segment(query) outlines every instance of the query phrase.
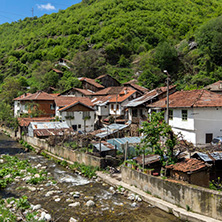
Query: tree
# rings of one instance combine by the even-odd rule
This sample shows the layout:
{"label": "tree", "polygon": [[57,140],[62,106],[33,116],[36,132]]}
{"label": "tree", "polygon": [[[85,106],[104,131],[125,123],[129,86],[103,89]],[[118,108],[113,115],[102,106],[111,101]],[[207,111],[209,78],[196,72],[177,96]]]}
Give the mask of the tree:
{"label": "tree", "polygon": [[[163,42],[159,44],[158,45],[155,50],[154,58],[156,63],[157,63],[159,67],[163,72],[163,70],[167,70],[171,73],[176,73],[177,71],[179,62],[177,53],[176,49],[167,42]],[[171,75],[172,77],[172,74]]]}
{"label": "tree", "polygon": [[[167,124],[164,119],[164,115],[162,111],[158,113],[153,112],[150,117],[150,121],[143,122],[142,127],[140,130],[141,133],[143,133],[144,137],[142,140],[143,147],[142,145],[141,150],[144,156],[146,153],[147,148],[149,148],[153,154],[154,153],[160,155],[160,159],[163,166],[177,162],[173,152],[177,141],[177,138],[173,132],[170,125]],[[165,160],[164,155],[166,155],[167,159],[168,160]]]}
{"label": "tree", "polygon": [[1,92],[0,97],[1,101],[3,101],[8,104],[12,104],[13,103],[13,99],[17,97],[18,95],[22,90],[21,84],[19,80],[13,77],[7,77],[9,78],[5,79],[3,84],[1,88]]}
{"label": "tree", "polygon": [[201,27],[199,30],[199,31],[196,36],[196,41],[197,39],[198,44],[202,50],[208,53],[212,59],[216,64],[221,66],[222,56],[222,18],[221,16],[219,17],[211,20],[202,26]]}
{"label": "tree", "polygon": [[77,75],[79,77],[83,76],[86,77],[91,78],[95,78],[102,74],[104,74],[106,70],[105,69],[105,62],[106,62],[101,52],[102,51],[92,49],[90,50],[85,52],[81,52],[77,53],[73,60],[74,66],[74,71]]}

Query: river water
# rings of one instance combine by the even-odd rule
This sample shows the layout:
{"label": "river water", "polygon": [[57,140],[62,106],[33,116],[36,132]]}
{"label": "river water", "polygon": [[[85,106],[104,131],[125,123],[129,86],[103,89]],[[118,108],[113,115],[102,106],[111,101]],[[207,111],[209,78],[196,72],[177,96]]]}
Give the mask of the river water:
{"label": "river water", "polygon": [[[136,207],[131,205],[133,202],[122,195],[117,193],[113,193],[109,185],[94,180],[90,180],[77,174],[72,171],[57,164],[53,161],[32,152],[25,152],[22,148],[20,144],[5,135],[0,133],[0,155],[3,154],[15,155],[19,158],[29,160],[30,164],[35,167],[41,167],[46,168],[47,171],[53,179],[53,183],[48,181],[36,185],[32,185],[36,190],[18,189],[28,185],[22,180],[11,184],[5,189],[0,191],[1,198],[11,197],[9,196],[20,197],[26,195],[31,204],[39,204],[51,214],[53,221],[64,222],[68,222],[71,216],[79,221],[108,222],[120,221],[135,222],[175,222],[180,220],[172,215],[164,212],[144,202],[138,202]],[[86,206],[86,201],[93,200],[96,206],[90,207]],[[73,198],[73,192],[79,192],[80,194],[79,198]],[[68,204],[78,202],[80,206],[70,207]]]}

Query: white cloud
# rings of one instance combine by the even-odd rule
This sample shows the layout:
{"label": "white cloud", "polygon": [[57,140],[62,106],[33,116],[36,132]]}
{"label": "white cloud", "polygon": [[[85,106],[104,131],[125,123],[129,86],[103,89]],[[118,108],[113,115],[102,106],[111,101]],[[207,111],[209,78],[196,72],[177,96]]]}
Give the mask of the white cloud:
{"label": "white cloud", "polygon": [[56,9],[55,6],[51,5],[51,3],[48,3],[44,5],[43,4],[39,5],[37,4],[38,9],[43,10],[55,10]]}

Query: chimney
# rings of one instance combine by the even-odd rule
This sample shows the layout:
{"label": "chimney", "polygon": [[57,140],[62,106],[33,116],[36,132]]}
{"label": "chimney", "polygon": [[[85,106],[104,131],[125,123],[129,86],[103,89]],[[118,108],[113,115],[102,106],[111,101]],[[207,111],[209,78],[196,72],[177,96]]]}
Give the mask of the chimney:
{"label": "chimney", "polygon": [[222,82],[220,82],[219,88],[222,89]]}
{"label": "chimney", "polygon": [[127,86],[124,90],[125,96],[127,93]]}

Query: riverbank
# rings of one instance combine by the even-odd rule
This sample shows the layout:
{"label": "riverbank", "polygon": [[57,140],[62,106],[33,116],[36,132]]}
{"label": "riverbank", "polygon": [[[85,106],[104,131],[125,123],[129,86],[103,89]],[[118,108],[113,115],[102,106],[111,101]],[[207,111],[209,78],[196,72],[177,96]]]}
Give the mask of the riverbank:
{"label": "riverbank", "polygon": [[220,220],[217,220],[206,216],[191,212],[187,211],[184,209],[172,204],[155,197],[144,192],[134,186],[130,186],[130,185],[121,181],[119,175],[115,175],[111,176],[98,170],[97,175],[97,176],[103,180],[105,182],[113,186],[122,187],[128,190],[141,196],[142,199],[148,203],[168,213],[171,213],[177,217],[184,221],[197,222],[220,222]]}
{"label": "riverbank", "polygon": [[[176,205],[152,196],[135,187],[121,181],[117,180],[106,174],[101,173],[103,172],[98,172],[97,175],[104,181],[112,185],[125,187],[125,188],[142,196],[145,201],[163,210],[168,213],[172,213],[177,217],[183,219],[181,220],[195,221],[193,222],[200,221],[208,221],[213,222],[220,221],[210,217],[188,211],[186,209],[179,207]],[[46,152],[46,153],[56,159],[58,159],[62,161],[65,158],[63,158],[58,155],[52,154],[51,152],[43,150]],[[68,163],[73,165],[73,162],[67,159],[65,159]],[[37,150],[43,147],[34,146]],[[156,194],[158,197],[158,193],[153,193]],[[7,132],[10,133],[10,132],[11,131]]]}
{"label": "riverbank", "polygon": [[[116,188],[109,185],[98,178],[90,179],[83,177],[72,170],[57,164],[57,162],[50,158],[46,158],[31,151],[25,152],[20,144],[5,135],[0,134],[0,159],[9,154],[17,157],[21,161],[25,161],[33,169],[43,169],[49,177],[48,179],[39,181],[37,184],[29,184],[29,180],[33,178],[39,178],[40,173],[33,172],[33,174],[29,175],[29,170],[25,168],[22,176],[15,178],[18,175],[10,175],[11,180],[7,187],[0,191],[0,196],[4,201],[9,197],[19,197],[26,196],[31,206],[33,205],[35,209],[38,208],[37,213],[37,218],[41,217],[45,213],[51,216],[52,220],[61,222],[76,221],[81,222],[85,221],[89,222],[111,222],[115,221],[140,222],[179,222],[180,220],[172,215],[164,212],[159,209],[148,204],[140,199],[140,197],[129,192],[125,192],[125,196],[120,194],[120,187]],[[13,203],[14,199],[9,199],[11,205],[6,206],[10,211],[17,207]],[[7,167],[9,172],[14,172],[14,168],[8,162]],[[7,168],[0,164],[0,171],[2,167]],[[31,221],[27,219],[21,221]],[[1,161],[6,164],[5,160]],[[134,197],[133,201],[130,199]]]}

